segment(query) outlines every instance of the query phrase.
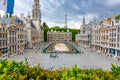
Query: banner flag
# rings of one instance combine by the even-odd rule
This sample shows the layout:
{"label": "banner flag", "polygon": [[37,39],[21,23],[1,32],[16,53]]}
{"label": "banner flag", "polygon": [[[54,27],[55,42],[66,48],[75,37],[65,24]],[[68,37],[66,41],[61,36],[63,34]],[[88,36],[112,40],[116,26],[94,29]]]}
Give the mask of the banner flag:
{"label": "banner flag", "polygon": [[13,14],[14,10],[13,11],[14,7],[14,0],[7,0],[7,8],[6,13]]}
{"label": "banner flag", "polygon": [[7,12],[5,13],[13,14],[14,12],[14,0],[0,0],[0,10]]}

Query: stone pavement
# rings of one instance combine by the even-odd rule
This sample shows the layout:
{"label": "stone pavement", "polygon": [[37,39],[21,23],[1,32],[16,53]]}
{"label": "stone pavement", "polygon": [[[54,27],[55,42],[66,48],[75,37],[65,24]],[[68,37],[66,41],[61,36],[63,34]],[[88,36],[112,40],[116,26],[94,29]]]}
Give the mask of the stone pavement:
{"label": "stone pavement", "polygon": [[58,54],[59,57],[57,58],[50,58],[50,54],[43,54],[39,52],[41,51],[37,51],[37,54],[35,50],[30,50],[25,53],[23,54],[25,55],[16,55],[9,58],[9,59],[19,61],[17,62],[24,61],[25,61],[25,56],[28,60],[28,64],[29,62],[30,66],[34,66],[38,64],[39,62],[42,68],[43,66],[45,69],[54,68],[52,69],[62,68],[66,66],[66,67],[70,67],[75,65],[76,64],[77,64],[79,68],[100,68],[110,70],[111,68],[111,63],[118,64],[116,65],[120,66],[120,62],[110,57],[108,57],[104,55],[95,53],[96,52],[91,52],[90,50],[86,49],[84,50],[84,54]]}

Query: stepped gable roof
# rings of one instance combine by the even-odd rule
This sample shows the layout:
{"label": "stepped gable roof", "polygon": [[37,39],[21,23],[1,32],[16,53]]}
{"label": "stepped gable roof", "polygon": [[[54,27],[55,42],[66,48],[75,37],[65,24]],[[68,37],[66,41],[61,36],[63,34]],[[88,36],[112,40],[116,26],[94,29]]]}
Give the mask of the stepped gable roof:
{"label": "stepped gable roof", "polygon": [[112,22],[112,19],[110,18],[108,18],[102,21],[104,21],[110,23]]}
{"label": "stepped gable roof", "polygon": [[51,32],[53,32],[53,29],[51,29]]}

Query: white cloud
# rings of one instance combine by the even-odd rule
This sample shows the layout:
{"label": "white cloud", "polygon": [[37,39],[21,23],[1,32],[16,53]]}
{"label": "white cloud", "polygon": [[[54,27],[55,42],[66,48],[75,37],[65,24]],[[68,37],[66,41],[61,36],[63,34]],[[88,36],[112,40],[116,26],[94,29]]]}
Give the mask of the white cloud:
{"label": "white cloud", "polygon": [[74,4],[73,7],[74,9],[79,10],[80,10],[80,7],[78,5]]}
{"label": "white cloud", "polygon": [[[82,24],[83,16],[85,16],[86,24],[91,21],[94,17],[94,16],[97,17],[97,14],[90,13],[83,15],[70,16],[69,14],[67,24],[69,28],[73,28],[80,29],[80,27]],[[57,23],[53,21],[47,20],[49,19],[44,19],[44,20],[50,27],[57,26],[64,27],[65,23],[64,25],[64,21],[61,25],[61,23]]]}
{"label": "white cloud", "polygon": [[[73,28],[80,29],[81,21],[82,21],[82,17],[80,18],[77,17],[76,19],[74,15],[74,17],[72,16],[68,16],[69,20],[68,18],[67,23],[68,28]],[[65,26],[64,19],[63,19],[62,23],[58,23],[50,20],[48,19],[44,19],[43,22],[45,21],[50,27],[58,26],[63,27]]]}
{"label": "white cloud", "polygon": [[41,8],[43,12],[50,13],[54,13],[57,8],[58,10],[58,6],[59,7],[66,2],[63,0],[60,1],[56,0],[48,0],[50,1],[45,0],[41,0]]}
{"label": "white cloud", "polygon": [[[80,25],[82,25],[80,23],[82,22],[77,21],[79,22],[73,21],[69,21],[67,25],[69,29],[70,28],[73,28],[80,29]],[[64,23],[60,24],[62,23],[56,23],[52,21],[48,20],[45,20],[45,21],[49,26],[50,27],[58,26],[63,27],[64,27],[65,24]]]}
{"label": "white cloud", "polygon": [[[41,0],[41,4],[40,2],[41,6],[42,14],[48,14],[45,16],[46,15],[42,16],[42,21],[44,21],[51,27],[55,26],[59,26],[64,27],[64,18],[62,20],[63,22],[63,23],[59,23],[59,20],[58,22],[57,23],[58,18],[55,20],[56,19],[52,17],[51,15],[56,12],[54,11],[63,4],[65,3],[65,0],[57,1],[59,0],[48,0],[50,1],[45,0]],[[14,11],[15,9],[15,14],[20,15],[21,13],[25,13],[23,14],[27,15],[29,11],[32,15],[31,11],[32,13],[32,9],[33,1],[27,0],[16,0],[15,3],[15,7]],[[68,27],[71,28],[75,28],[79,29],[82,23],[83,17],[82,15],[78,15],[70,14],[72,15],[68,15]],[[94,16],[94,14],[90,13],[84,15],[86,18],[86,22],[89,22]],[[80,6],[75,5],[72,6],[77,10],[81,9],[78,7]],[[82,4],[82,6],[85,6],[86,5],[83,1]],[[60,14],[63,15],[63,12]],[[49,15],[50,15],[50,17],[46,16]],[[56,16],[57,18],[58,16],[55,15],[54,17]],[[54,20],[52,20],[53,18]],[[60,20],[62,19],[59,19]]]}
{"label": "white cloud", "polygon": [[84,1],[81,2],[81,7],[86,7],[86,2]]}
{"label": "white cloud", "polygon": [[54,22],[49,20],[45,20],[45,21],[48,25],[50,27],[59,26],[63,27],[65,25],[63,24],[56,23]]}
{"label": "white cloud", "polygon": [[[31,2],[28,0],[23,0],[25,1],[21,0],[15,0],[14,13],[18,15],[21,15],[19,14],[24,13],[25,15],[29,14],[27,13],[32,11],[32,3],[33,2]],[[30,2],[31,4],[31,5],[29,5]],[[28,2],[29,2],[29,3],[28,3]]]}
{"label": "white cloud", "polygon": [[[50,12],[48,13],[53,12],[53,8],[51,4],[50,6],[50,3],[47,2],[49,1],[43,0],[41,2],[41,8],[43,12]],[[47,5],[47,6],[46,7],[46,5]]]}
{"label": "white cloud", "polygon": [[65,2],[65,0],[61,0],[61,4],[64,4]]}
{"label": "white cloud", "polygon": [[68,25],[71,29],[72,28],[80,29],[80,27],[82,23],[83,17],[82,15],[78,15],[74,16],[71,16],[69,22],[68,20]]}
{"label": "white cloud", "polygon": [[[80,26],[79,24],[80,27],[82,25],[83,17],[85,17],[86,24],[93,20],[94,17],[96,17],[97,19],[98,15],[93,13],[92,13],[88,13],[84,15],[77,15],[78,18],[80,22],[79,21]],[[77,21],[76,24],[78,23]]]}
{"label": "white cloud", "polygon": [[86,21],[87,24],[88,22],[93,20],[94,17],[97,17],[97,15],[98,14],[88,13],[85,15]]}
{"label": "white cloud", "polygon": [[1,18],[5,13],[5,11],[0,10]]}
{"label": "white cloud", "polygon": [[71,28],[81,29],[80,28],[81,22],[77,21],[76,21],[72,20],[74,21],[69,21],[68,23],[68,27]]}
{"label": "white cloud", "polygon": [[120,0],[105,0],[105,4],[110,7],[111,5],[111,7],[114,6],[120,5]]}
{"label": "white cloud", "polygon": [[56,0],[50,0],[51,3],[55,3]]}

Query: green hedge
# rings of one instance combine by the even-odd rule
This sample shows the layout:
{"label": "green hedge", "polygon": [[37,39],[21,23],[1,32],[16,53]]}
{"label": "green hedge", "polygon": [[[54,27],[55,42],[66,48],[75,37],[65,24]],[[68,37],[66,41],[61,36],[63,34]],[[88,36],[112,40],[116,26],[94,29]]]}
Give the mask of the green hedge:
{"label": "green hedge", "polygon": [[59,69],[55,70],[47,70],[46,68],[46,70],[42,68],[38,65],[39,66],[30,67],[28,64],[27,60],[24,62],[18,62],[7,60],[3,60],[5,61],[0,61],[0,80],[120,80],[120,67],[116,66],[117,65],[112,65],[111,71],[100,69],[79,69],[76,65],[70,68]]}

